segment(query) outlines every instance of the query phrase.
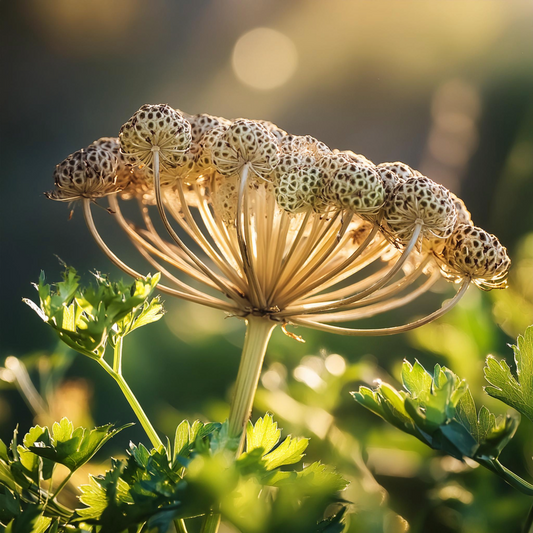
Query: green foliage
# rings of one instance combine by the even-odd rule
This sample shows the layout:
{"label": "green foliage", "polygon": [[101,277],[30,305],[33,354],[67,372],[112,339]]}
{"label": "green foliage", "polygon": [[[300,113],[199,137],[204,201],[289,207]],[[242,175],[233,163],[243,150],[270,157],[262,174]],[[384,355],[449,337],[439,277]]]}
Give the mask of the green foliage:
{"label": "green foliage", "polygon": [[177,428],[173,445],[150,450],[141,444],[130,443],[126,460],[111,459],[111,469],[103,475],[90,477],[89,484],[81,486],[79,499],[83,506],[75,511],[64,507],[41,485],[45,479],[51,479],[56,464],[63,464],[73,471],[89,461],[100,447],[123,428],[112,429],[111,425],[93,429],[75,428],[66,417],[49,429],[36,426],[25,435],[22,445],[17,444],[16,432],[10,447],[0,441],[0,523],[8,531],[40,533],[95,531],[99,533],[117,533],[136,530],[145,523],[147,531],[165,533],[175,519],[186,519],[210,513],[213,508],[220,508],[224,517],[244,533],[266,533],[274,530],[306,533],[319,532],[340,533],[344,528],[344,507],[339,503],[336,513],[324,519],[324,511],[331,502],[340,502],[337,493],[347,486],[342,477],[318,462],[297,470],[281,470],[302,460],[309,439],[287,437],[281,442],[281,432],[269,414],[248,427],[245,453],[236,458],[234,439],[227,438],[227,424],[192,422],[184,421]]}
{"label": "green foliage", "polygon": [[66,417],[50,428],[37,426],[31,428],[18,445],[17,430],[9,447],[0,440],[0,527],[2,531],[26,533],[53,533],[64,530],[69,523],[69,531],[76,532],[81,531],[72,521],[74,517],[74,511],[67,508],[57,501],[57,490],[53,494],[51,483],[57,463],[65,464],[72,472],[90,460],[105,443],[125,427],[114,429],[109,425],[89,430],[82,428],[74,429],[73,424]]}
{"label": "green foliage", "polygon": [[79,276],[74,268],[68,266],[63,275],[63,281],[53,285],[45,284],[45,276],[43,271],[36,286],[39,296],[39,306],[27,299],[23,299],[47,323],[58,333],[62,341],[75,350],[90,357],[98,359],[102,358],[108,341],[114,346],[119,340],[137,328],[158,320],[163,316],[162,305],[158,297],[147,301],[160,279],[160,274],[136,280],[130,285],[121,282],[111,282],[106,276],[96,275],[96,286],[90,286],[84,289],[79,286]]}
{"label": "green foliage", "polygon": [[515,409],[528,418],[533,422],[533,325],[526,329],[524,336],[518,336],[517,345],[512,346],[514,353],[514,359],[516,367],[516,379],[512,374],[511,370],[505,360],[498,362],[494,357],[489,355],[486,361],[485,376],[490,385],[485,387],[485,391],[490,395],[500,400]]}
{"label": "green foliage", "polygon": [[74,429],[73,424],[66,417],[59,422],[53,424],[51,438],[43,439],[36,439],[31,445],[25,444],[33,454],[51,462],[63,464],[72,472],[84,465],[96,454],[101,447],[118,433],[133,424],[127,424],[121,427],[113,429],[113,425],[109,424],[89,430],[81,427]]}
{"label": "green foliage", "polygon": [[432,376],[417,362],[413,365],[404,360],[402,371],[402,380],[405,390],[398,391],[388,384],[382,382],[373,390],[366,387],[360,387],[359,391],[352,393],[356,401],[398,428],[416,437],[431,448],[443,451],[456,458],[486,459],[495,460],[515,433],[518,423],[516,419],[510,416],[496,418],[486,407],[482,407],[478,413],[472,396],[465,381],[460,379],[449,369],[436,365]]}

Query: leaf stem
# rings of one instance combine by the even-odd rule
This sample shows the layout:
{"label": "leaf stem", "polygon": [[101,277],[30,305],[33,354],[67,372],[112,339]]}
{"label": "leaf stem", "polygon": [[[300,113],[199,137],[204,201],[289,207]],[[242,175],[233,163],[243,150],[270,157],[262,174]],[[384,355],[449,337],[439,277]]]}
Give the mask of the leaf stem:
{"label": "leaf stem", "polygon": [[177,533],[188,533],[188,531],[186,527],[184,519],[175,519],[174,521],[174,525]]}
{"label": "leaf stem", "polygon": [[[476,461],[504,479],[512,487],[529,496],[533,496],[533,485],[526,481],[503,465],[496,459],[487,459],[481,458]],[[533,516],[531,518],[533,521]]]}
{"label": "leaf stem", "polygon": [[123,340],[123,336],[118,336],[114,349],[113,370],[116,373],[120,375],[122,374],[122,358]]}
{"label": "leaf stem", "polygon": [[68,483],[73,475],[73,471],[70,471],[68,475],[66,476],[52,495],[50,499],[55,500],[59,494]]}
{"label": "leaf stem", "polygon": [[98,361],[107,372],[116,381],[124,395],[144,429],[152,444],[153,447],[157,449],[164,446],[162,442],[144,411],[123,376],[115,371],[105,360],[101,359]]}

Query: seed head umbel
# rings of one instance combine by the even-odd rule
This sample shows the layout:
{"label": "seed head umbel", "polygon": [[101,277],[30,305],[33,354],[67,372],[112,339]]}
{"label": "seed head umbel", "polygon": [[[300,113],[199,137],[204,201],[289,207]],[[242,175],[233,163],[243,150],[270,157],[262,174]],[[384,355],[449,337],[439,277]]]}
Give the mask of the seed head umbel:
{"label": "seed head umbel", "polygon": [[[144,105],[123,125],[118,138],[103,138],[70,156],[55,169],[56,190],[46,196],[59,201],[81,200],[89,231],[110,260],[131,276],[144,276],[120,259],[121,250],[111,250],[98,228],[110,222],[117,224],[150,267],[162,273],[161,292],[218,309],[240,318],[260,317],[284,328],[291,325],[346,335],[387,335],[408,331],[438,318],[457,303],[472,283],[483,289],[503,288],[510,263],[504,247],[491,235],[473,225],[467,208],[457,196],[406,164],[398,162],[376,164],[356,151],[332,149],[311,135],[294,135],[265,120],[229,119],[204,114],[190,115],[165,105]],[[397,309],[417,299],[443,279],[459,285],[454,296],[436,310],[413,322],[376,329],[352,327],[354,322]],[[92,214],[92,202],[107,196],[110,212],[101,212],[97,221]],[[137,215],[129,208],[127,217],[121,210],[122,201],[136,199],[140,208]]]}

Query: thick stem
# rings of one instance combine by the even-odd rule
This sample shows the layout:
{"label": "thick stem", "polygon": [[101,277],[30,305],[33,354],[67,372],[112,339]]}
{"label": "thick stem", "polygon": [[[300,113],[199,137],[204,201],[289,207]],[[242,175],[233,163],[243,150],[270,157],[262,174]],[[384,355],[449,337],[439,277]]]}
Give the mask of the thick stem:
{"label": "thick stem", "polygon": [[164,446],[144,411],[125,380],[122,375],[113,370],[103,359],[99,361],[104,368],[113,378],[117,383],[145,431],[151,442],[153,447],[157,449]]}
{"label": "thick stem", "polygon": [[218,513],[213,513],[206,516],[202,526],[201,533],[217,533],[220,523],[221,519],[221,515]]}
{"label": "thick stem", "polygon": [[268,319],[249,315],[247,319],[247,330],[234,392],[234,396],[229,415],[229,434],[236,437],[242,434],[251,412],[267,346],[272,332],[276,324]]}

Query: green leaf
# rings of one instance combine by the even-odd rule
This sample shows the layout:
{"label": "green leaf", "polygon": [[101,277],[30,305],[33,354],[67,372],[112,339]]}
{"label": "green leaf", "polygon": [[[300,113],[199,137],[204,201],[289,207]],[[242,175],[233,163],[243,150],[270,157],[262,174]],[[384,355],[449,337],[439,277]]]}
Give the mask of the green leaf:
{"label": "green leaf", "polygon": [[270,414],[266,414],[263,418],[259,418],[254,425],[250,422],[248,422],[246,432],[246,451],[249,452],[258,448],[262,448],[265,454],[271,451],[279,441],[281,436],[281,432]]}
{"label": "green leaf", "polygon": [[281,466],[293,464],[299,462],[304,456],[304,452],[308,446],[310,440],[306,438],[291,438],[289,435],[278,447],[263,457],[265,461],[265,466],[267,470],[272,470]]}
{"label": "green leaf", "polygon": [[128,424],[121,427],[113,429],[113,424],[108,424],[94,429],[90,431],[81,427],[74,429],[72,424],[68,419],[64,418],[58,423],[54,423],[52,430],[52,439],[49,444],[41,440],[34,443],[30,448],[31,451],[39,456],[64,465],[72,472],[78,469],[92,458],[102,446],[119,432],[133,424]]}
{"label": "green leaf", "polygon": [[319,462],[314,462],[297,473],[298,478],[304,481],[311,486],[329,492],[336,492],[344,490],[349,484],[343,477],[330,467]]}
{"label": "green leaf", "polygon": [[513,346],[516,369],[516,379],[512,374],[511,370],[505,360],[499,362],[492,356],[488,356],[484,370],[486,379],[491,385],[485,387],[485,391],[490,395],[502,401],[533,421],[533,325],[526,329],[524,336],[518,336],[517,345]]}
{"label": "green leaf", "polygon": [[31,479],[39,486],[41,477],[46,480],[51,478],[55,465],[51,460],[43,459],[28,449],[38,441],[49,445],[51,441],[48,428],[44,428],[37,425],[28,431],[23,440],[23,445],[17,445],[18,454],[25,473]]}
{"label": "green leaf", "polygon": [[21,506],[18,494],[0,483],[0,522],[4,524],[8,523],[21,513]]}
{"label": "green leaf", "polygon": [[430,392],[433,382],[432,377],[416,359],[413,366],[405,359],[402,368],[402,381],[404,386],[414,399],[424,393]]}
{"label": "green leaf", "polygon": [[48,528],[53,518],[43,516],[43,506],[32,504],[26,506],[24,510],[15,518],[9,523],[5,530],[6,533],[44,533]]}
{"label": "green leaf", "polygon": [[188,448],[190,440],[190,425],[187,420],[183,420],[176,429],[175,437],[174,442],[174,455],[173,457],[176,461],[177,455],[183,455]]}

